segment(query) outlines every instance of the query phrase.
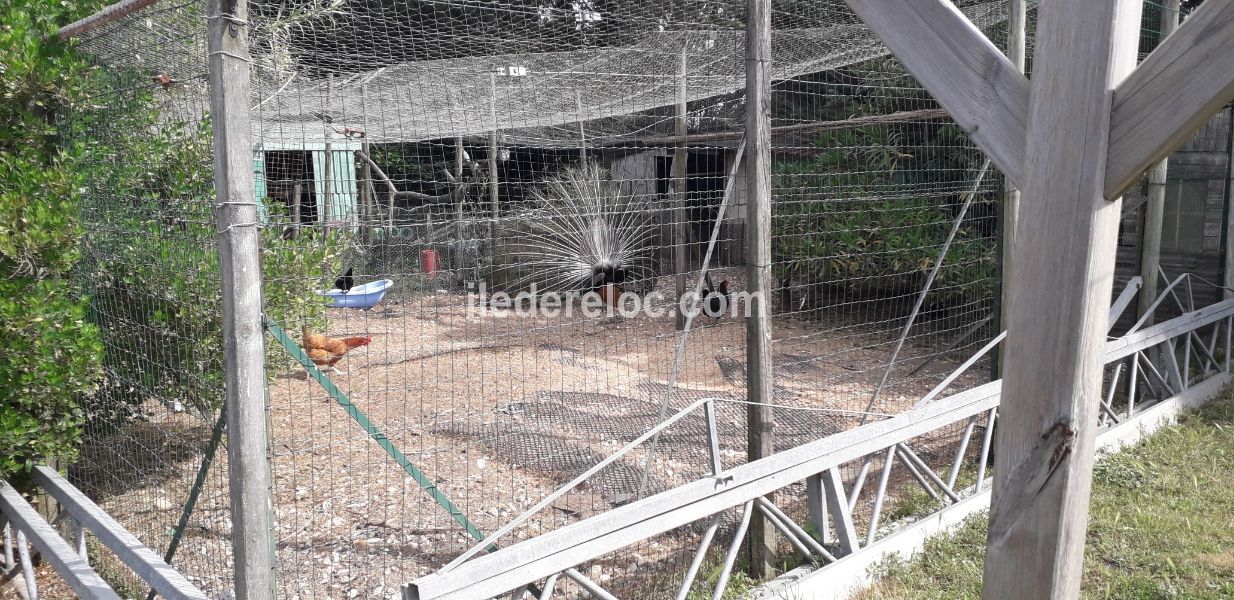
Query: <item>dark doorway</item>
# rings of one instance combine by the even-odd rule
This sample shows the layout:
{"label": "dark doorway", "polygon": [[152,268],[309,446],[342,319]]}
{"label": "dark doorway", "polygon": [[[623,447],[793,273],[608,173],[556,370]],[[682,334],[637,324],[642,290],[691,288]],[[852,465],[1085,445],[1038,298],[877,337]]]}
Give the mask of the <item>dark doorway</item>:
{"label": "dark doorway", "polygon": [[[723,195],[726,181],[724,153],[719,151],[693,151],[688,153],[686,188],[686,239],[678,242],[686,245],[689,265],[693,268],[700,266],[710,237]],[[657,193],[667,195],[671,189],[673,155],[656,157],[657,181]],[[723,237],[718,241],[720,250],[727,245]],[[716,256],[712,264],[720,262]]]}
{"label": "dark doorway", "polygon": [[312,158],[311,151],[266,151],[265,156],[265,176],[267,184],[267,196],[281,203],[285,209],[285,213],[289,222],[293,221],[294,209],[297,189],[300,208],[299,217],[301,224],[313,224],[318,222],[318,213],[315,192]]}

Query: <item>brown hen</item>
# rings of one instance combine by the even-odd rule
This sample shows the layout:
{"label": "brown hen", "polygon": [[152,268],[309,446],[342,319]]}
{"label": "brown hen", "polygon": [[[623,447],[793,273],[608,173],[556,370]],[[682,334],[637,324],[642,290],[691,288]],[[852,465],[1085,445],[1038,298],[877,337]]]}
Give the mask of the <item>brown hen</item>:
{"label": "brown hen", "polygon": [[333,338],[312,332],[306,328],[303,330],[302,343],[306,353],[314,364],[334,372],[340,372],[335,366],[351,349],[370,344],[373,338],[366,336],[359,336],[340,338]]}

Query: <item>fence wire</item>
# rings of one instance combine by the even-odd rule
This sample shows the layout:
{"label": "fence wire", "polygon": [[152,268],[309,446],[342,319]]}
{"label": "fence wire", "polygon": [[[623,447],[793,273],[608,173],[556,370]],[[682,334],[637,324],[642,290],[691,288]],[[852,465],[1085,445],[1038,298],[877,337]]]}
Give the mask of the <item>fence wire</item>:
{"label": "fence wire", "polygon": [[[477,541],[425,488],[442,493],[479,532],[490,533],[658,423],[663,401],[673,413],[702,398],[717,398],[721,459],[726,468],[746,461],[745,324],[740,314],[698,315],[682,362],[676,366],[678,290],[728,291],[729,304],[740,310],[746,270],[746,175],[735,159],[744,121],[744,2],[445,2],[290,0],[250,4],[253,161],[261,218],[265,314],[314,356],[338,393],[327,391],[273,336],[267,336],[267,371],[278,591],[287,598],[393,597],[400,585],[446,564]],[[985,157],[841,1],[773,2],[772,217],[775,448],[787,449],[907,409],[998,331],[1000,176],[977,177]],[[107,344],[107,384],[91,407],[91,426],[74,481],[153,548],[180,543],[174,564],[212,594],[232,587],[225,450],[211,456],[209,440],[223,398],[221,290],[215,244],[205,22],[201,3],[167,1],[88,34],[79,45],[102,69],[95,105],[64,122],[66,139],[103,148],[105,173],[85,191],[85,256],[78,276]],[[710,473],[706,422],[694,414],[664,431],[646,473],[647,447],[638,448],[522,524],[500,546],[553,530]],[[664,597],[687,566],[705,524],[694,524],[579,568],[620,598]],[[973,200],[897,359],[888,363],[914,303],[969,192]],[[958,7],[1001,47],[1005,34],[1004,1],[959,0]],[[922,460],[944,473],[963,433],[956,426],[912,442]],[[900,517],[913,513],[912,480],[897,474],[890,484]],[[619,295],[639,312],[586,315],[587,303],[603,306]],[[313,333],[348,344],[345,356],[313,353]],[[990,380],[984,362],[950,386],[954,392]],[[779,501],[795,517],[805,513],[803,485]],[[714,548],[724,549],[741,515],[727,513]],[[212,460],[198,501],[187,507],[199,468]],[[705,273],[702,260],[717,227],[715,250]],[[861,501],[855,518],[869,519],[868,499]],[[415,478],[389,446],[424,475]],[[544,293],[585,294],[559,302]],[[583,593],[565,581],[557,593]],[[843,469],[850,482],[861,463]]]}

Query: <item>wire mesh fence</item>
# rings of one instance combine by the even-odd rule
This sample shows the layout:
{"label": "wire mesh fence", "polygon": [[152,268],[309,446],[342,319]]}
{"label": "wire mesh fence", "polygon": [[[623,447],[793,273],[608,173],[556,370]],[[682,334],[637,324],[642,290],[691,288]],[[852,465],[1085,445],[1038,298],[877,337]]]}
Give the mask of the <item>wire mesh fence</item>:
{"label": "wire mesh fence", "polygon": [[[716,399],[721,463],[728,468],[747,460],[747,361],[743,307],[748,255],[744,147],[744,2],[427,3],[306,0],[251,5],[253,165],[260,204],[270,435],[278,590],[282,597],[391,597],[399,585],[439,568],[555,490],[699,399]],[[983,167],[984,157],[842,2],[773,3],[772,215],[774,446],[783,450],[908,409],[998,331],[1000,175]],[[107,346],[107,386],[93,402],[87,446],[73,479],[151,547],[179,546],[173,564],[214,594],[231,587],[226,455],[212,439],[223,398],[223,354],[203,8],[198,2],[165,2],[86,35],[79,45],[105,72],[94,106],[64,123],[69,140],[107,149],[85,203],[85,256],[79,277]],[[544,533],[712,473],[707,424],[692,413],[519,525],[501,545]],[[705,523],[653,538],[579,570],[621,598],[672,595],[646,573],[684,573]],[[954,426],[913,442],[924,463],[944,473],[964,431]],[[961,0],[958,8],[1000,45],[1005,32],[1004,2]],[[904,499],[883,520],[913,512],[912,478],[895,476],[890,495]],[[704,291],[685,346],[677,312],[697,287]],[[803,485],[780,501],[794,517],[805,513]],[[987,382],[985,365],[953,382],[951,391]],[[741,516],[730,511],[715,547],[725,547]],[[870,520],[872,494],[864,494],[855,518]],[[325,373],[307,377],[304,361]],[[843,470],[850,482],[861,462]]]}

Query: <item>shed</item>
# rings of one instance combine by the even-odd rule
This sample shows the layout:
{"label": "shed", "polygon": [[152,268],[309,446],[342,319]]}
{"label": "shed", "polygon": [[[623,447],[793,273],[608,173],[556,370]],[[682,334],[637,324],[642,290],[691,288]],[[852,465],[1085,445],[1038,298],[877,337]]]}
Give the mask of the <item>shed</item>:
{"label": "shed", "polygon": [[[361,149],[361,143],[355,139],[338,135],[327,142],[299,142],[292,140],[263,140],[254,147],[254,185],[264,220],[268,220],[269,211],[268,202],[279,202],[282,214],[293,215],[298,193],[300,223],[309,224],[325,223],[354,226],[359,223],[358,189],[355,151]],[[329,190],[330,215],[323,219]],[[331,162],[327,166],[327,155]]]}
{"label": "shed", "polygon": [[[1181,147],[1169,156],[1160,259],[1161,268],[1171,280],[1185,271],[1215,284],[1221,284],[1225,274],[1222,233],[1230,204],[1231,154],[1231,109],[1220,111]],[[1143,184],[1125,193],[1119,236],[1116,277],[1116,292],[1140,272],[1141,255],[1147,187]],[[1191,288],[1197,305],[1206,305],[1221,299],[1221,290],[1214,285],[1196,285]],[[1167,304],[1162,307],[1167,313],[1175,308]],[[1129,319],[1134,311],[1128,311],[1122,321]]]}

